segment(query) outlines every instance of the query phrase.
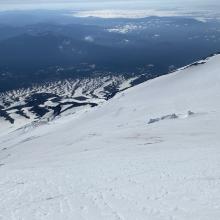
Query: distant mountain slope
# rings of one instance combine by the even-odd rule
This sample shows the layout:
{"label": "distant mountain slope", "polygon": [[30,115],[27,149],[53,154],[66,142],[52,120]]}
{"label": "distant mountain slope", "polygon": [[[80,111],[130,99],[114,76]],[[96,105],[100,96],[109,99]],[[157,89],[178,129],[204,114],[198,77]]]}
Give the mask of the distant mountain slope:
{"label": "distant mountain slope", "polygon": [[[143,74],[150,78],[165,74],[170,71],[181,67],[207,56],[208,54],[215,53],[220,50],[220,21],[210,20],[203,22],[197,19],[182,17],[150,17],[139,19],[123,19],[77,18],[72,16],[72,13],[56,12],[34,11],[32,16],[28,13],[22,12],[16,15],[16,12],[4,13],[0,13],[0,92],[27,87],[37,83],[69,79],[75,79],[79,76],[95,76],[97,72],[115,75],[133,76]],[[24,25],[16,25],[19,20],[23,23],[31,23]],[[65,22],[66,19],[72,22]],[[37,15],[37,23],[35,19]]]}
{"label": "distant mountain slope", "polygon": [[140,77],[136,77],[128,79],[120,75],[118,76],[102,76],[81,78],[73,80],[66,80],[41,84],[43,85],[38,85],[25,89],[14,90],[0,94],[0,121],[11,125],[11,127],[16,128],[23,126],[29,123],[43,121],[47,122],[55,118],[55,117],[73,113],[83,109],[86,109],[90,107],[94,107],[103,102],[113,97],[117,93],[132,86]]}
{"label": "distant mountain slope", "polygon": [[220,150],[219,146],[220,142],[219,134],[220,126],[220,89],[220,55],[218,55],[168,75],[151,80],[117,94],[114,98],[86,111],[66,116],[43,125],[37,127],[27,126],[16,131],[7,133],[6,131],[0,134],[0,219],[5,220],[19,219],[28,220],[58,220],[62,219],[117,220],[139,220],[148,219],[166,220],[171,219],[186,220],[201,220],[218,219],[220,215],[219,203],[220,191]]}

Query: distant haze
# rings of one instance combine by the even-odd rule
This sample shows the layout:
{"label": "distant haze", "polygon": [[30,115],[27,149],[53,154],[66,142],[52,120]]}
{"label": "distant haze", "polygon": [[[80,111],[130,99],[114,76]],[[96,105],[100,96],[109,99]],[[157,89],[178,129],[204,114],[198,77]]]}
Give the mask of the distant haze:
{"label": "distant haze", "polygon": [[178,0],[139,0],[141,1],[133,0],[126,0],[122,1],[118,0],[61,0],[21,0],[0,0],[0,10],[7,10],[20,9],[18,10],[26,9],[24,10],[31,9],[65,9],[72,8],[104,8],[102,9],[110,8],[114,8],[114,7],[118,9],[118,6],[120,9],[133,8],[137,9],[140,8],[144,9],[155,8],[163,8],[167,9],[179,7],[177,8],[186,8],[190,9],[195,8],[213,9],[220,8],[220,0],[184,0],[186,1]]}
{"label": "distant haze", "polygon": [[[93,15],[94,13],[90,11],[105,10],[142,10],[141,14],[145,14],[151,16],[162,16],[167,13],[168,16],[178,15],[183,16],[191,16],[196,17],[200,19],[206,19],[215,18],[220,19],[220,0],[184,0],[186,1],[178,0],[62,0],[64,1],[56,0],[0,0],[0,11],[33,10],[55,10],[84,11],[89,11],[89,14]],[[147,10],[146,14],[143,10]],[[128,13],[131,14],[131,11]],[[130,17],[134,17],[133,15]]]}

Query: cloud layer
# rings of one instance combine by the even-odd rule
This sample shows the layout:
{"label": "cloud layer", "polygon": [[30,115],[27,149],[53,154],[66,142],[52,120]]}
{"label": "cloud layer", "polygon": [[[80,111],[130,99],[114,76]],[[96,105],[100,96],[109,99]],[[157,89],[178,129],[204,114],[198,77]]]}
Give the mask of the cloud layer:
{"label": "cloud layer", "polygon": [[138,9],[149,10],[154,9],[152,10],[164,9],[169,11],[173,11],[179,9],[191,10],[197,11],[195,10],[207,9],[215,11],[220,11],[220,0],[184,0],[184,4],[182,0],[0,0],[0,11],[7,10],[13,10],[44,9],[69,9],[74,10],[82,9],[89,10],[112,9],[132,9],[136,10]]}

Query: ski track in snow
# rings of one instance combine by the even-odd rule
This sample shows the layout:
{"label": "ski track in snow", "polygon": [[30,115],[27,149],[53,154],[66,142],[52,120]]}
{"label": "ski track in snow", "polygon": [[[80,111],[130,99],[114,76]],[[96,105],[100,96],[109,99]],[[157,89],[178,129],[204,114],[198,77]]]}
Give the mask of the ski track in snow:
{"label": "ski track in snow", "polygon": [[[74,220],[173,220],[207,220],[220,218],[220,174],[219,121],[220,115],[219,94],[220,82],[219,67],[220,55],[211,58],[203,65],[180,70],[175,73],[152,80],[118,94],[114,98],[103,104],[80,114],[68,115],[46,124],[30,129],[21,129],[1,135],[0,140],[0,220]],[[148,119],[161,118],[157,123],[148,124]],[[174,119],[166,116],[175,114],[179,117]],[[195,113],[189,116],[189,110]]]}

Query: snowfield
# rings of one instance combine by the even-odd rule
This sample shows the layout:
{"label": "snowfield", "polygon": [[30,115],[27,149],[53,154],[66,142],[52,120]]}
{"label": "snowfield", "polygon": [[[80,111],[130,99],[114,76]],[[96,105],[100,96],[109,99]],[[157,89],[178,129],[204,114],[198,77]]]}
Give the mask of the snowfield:
{"label": "snowfield", "polygon": [[205,64],[189,66],[176,72],[147,82],[117,94],[114,98],[94,108],[71,115],[64,116],[48,123],[37,126],[27,126],[12,132],[5,130],[0,135],[0,220],[131,220],[215,220],[220,219],[220,114],[220,54],[208,59]]}

